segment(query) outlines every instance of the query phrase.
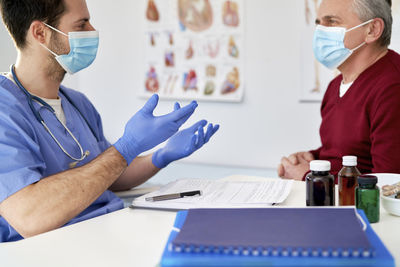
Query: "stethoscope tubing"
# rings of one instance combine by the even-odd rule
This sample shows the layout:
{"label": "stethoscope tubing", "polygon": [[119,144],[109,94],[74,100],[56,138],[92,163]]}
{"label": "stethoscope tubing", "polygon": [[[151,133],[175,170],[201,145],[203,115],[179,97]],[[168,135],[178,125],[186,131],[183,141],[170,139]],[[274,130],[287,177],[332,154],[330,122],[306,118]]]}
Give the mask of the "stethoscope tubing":
{"label": "stethoscope tubing", "polygon": [[[76,166],[77,163],[82,161],[90,154],[89,150],[84,152],[82,147],[78,140],[64,123],[56,116],[55,111],[50,105],[40,98],[29,93],[21,83],[18,79],[15,73],[14,68],[14,64],[11,68],[11,72],[14,80],[21,91],[26,95],[28,104],[32,112],[38,121],[45,129],[63,152],[65,154],[74,161],[70,165],[71,168]],[[79,148],[81,156],[78,158],[73,156],[69,153],[66,150],[51,131],[43,119],[40,113],[35,108],[33,104],[33,100],[37,101],[44,107],[50,111],[54,114],[56,118],[61,124],[72,138]],[[93,130],[88,122],[74,103],[70,99],[65,92],[63,92],[60,87],[61,92],[71,104],[81,115],[87,124],[95,138],[97,139],[97,136],[95,135]]]}

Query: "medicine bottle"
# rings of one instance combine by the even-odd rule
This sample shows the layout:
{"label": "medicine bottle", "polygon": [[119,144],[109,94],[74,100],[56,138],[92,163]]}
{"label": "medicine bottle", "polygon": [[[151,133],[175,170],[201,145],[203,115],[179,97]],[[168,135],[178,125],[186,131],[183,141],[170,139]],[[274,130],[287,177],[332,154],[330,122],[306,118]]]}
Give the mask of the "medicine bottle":
{"label": "medicine bottle", "polygon": [[310,162],[310,168],[311,172],[307,174],[306,179],[306,206],[335,206],[335,187],[334,176],[329,173],[331,167],[331,163],[329,161],[315,160]]}
{"label": "medicine bottle", "polygon": [[345,206],[349,205],[354,206],[355,204],[355,189],[357,185],[357,177],[361,175],[361,174],[357,168],[357,156],[344,156],[342,163],[343,167],[338,174],[339,199],[339,206]]}
{"label": "medicine bottle", "polygon": [[356,188],[356,205],[357,209],[363,209],[370,223],[374,223],[379,221],[380,214],[380,210],[379,195],[380,195],[379,188],[376,184],[377,184],[377,177],[372,175],[362,175],[357,178],[358,182],[358,186]]}

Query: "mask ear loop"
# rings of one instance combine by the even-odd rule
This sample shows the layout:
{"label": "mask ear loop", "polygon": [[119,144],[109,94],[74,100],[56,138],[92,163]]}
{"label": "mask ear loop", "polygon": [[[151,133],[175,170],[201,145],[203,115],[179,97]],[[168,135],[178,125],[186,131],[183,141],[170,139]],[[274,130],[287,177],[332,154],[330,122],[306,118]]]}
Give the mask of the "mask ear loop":
{"label": "mask ear loop", "polygon": [[368,24],[372,22],[374,19],[371,19],[361,24],[351,28],[345,31],[348,32],[358,28]]}
{"label": "mask ear loop", "polygon": [[354,52],[366,44],[366,42],[361,43],[360,45],[350,51]]}
{"label": "mask ear loop", "polygon": [[[359,28],[372,22],[375,19],[371,19],[361,24],[351,28],[347,30],[346,29],[346,33],[355,29]],[[361,43],[359,46],[358,46],[353,49],[351,49],[351,51],[352,53],[360,48],[366,44],[366,42]]]}
{"label": "mask ear loop", "polygon": [[56,57],[60,56],[58,55],[51,50],[43,44],[41,43],[39,44],[43,47]]}
{"label": "mask ear loop", "polygon": [[[63,35],[68,37],[68,34],[66,34],[63,32],[51,26],[46,23],[43,22],[45,26],[46,25],[49,28]],[[56,57],[60,56],[58,55],[51,50],[47,47],[41,43],[39,44],[43,47]]]}
{"label": "mask ear loop", "polygon": [[52,26],[45,23],[44,23],[46,26],[55,31],[63,35],[68,37],[68,34],[65,33],[53,27]]}

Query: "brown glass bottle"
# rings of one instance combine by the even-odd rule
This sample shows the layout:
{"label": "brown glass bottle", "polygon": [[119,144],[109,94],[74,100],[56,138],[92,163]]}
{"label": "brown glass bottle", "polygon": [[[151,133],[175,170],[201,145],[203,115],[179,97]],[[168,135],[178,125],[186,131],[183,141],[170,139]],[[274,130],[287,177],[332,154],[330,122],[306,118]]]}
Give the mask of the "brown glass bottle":
{"label": "brown glass bottle", "polygon": [[342,206],[355,205],[355,189],[357,185],[357,177],[361,175],[359,171],[356,166],[357,164],[357,157],[353,156],[343,156],[343,167],[338,174],[339,199],[339,205]]}
{"label": "brown glass bottle", "polygon": [[306,176],[306,206],[335,206],[335,187],[334,176],[329,173],[331,165],[329,161],[315,160],[310,162],[310,168],[311,172]]}

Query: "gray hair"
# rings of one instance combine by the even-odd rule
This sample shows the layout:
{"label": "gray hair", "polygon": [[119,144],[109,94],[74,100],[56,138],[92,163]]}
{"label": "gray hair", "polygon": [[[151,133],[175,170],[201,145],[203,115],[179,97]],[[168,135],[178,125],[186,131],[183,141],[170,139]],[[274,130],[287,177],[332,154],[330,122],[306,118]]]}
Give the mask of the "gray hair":
{"label": "gray hair", "polygon": [[385,47],[389,46],[391,41],[392,27],[393,21],[391,7],[391,0],[354,0],[353,5],[354,10],[358,16],[361,21],[367,21],[371,19],[377,18],[381,18],[384,22],[384,29],[380,38],[378,42],[381,46]]}

